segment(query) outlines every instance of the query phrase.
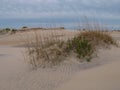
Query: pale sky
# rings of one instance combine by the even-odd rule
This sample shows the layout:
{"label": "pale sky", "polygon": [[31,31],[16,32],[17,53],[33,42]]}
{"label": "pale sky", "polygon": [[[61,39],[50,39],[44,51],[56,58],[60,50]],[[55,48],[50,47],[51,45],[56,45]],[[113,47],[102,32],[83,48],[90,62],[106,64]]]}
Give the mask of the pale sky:
{"label": "pale sky", "polygon": [[96,19],[101,21],[104,22],[108,23],[109,21],[109,24],[114,24],[118,25],[120,22],[120,0],[0,0],[0,19],[7,18],[57,18],[55,19],[61,18],[65,18],[67,19],[72,18],[76,18],[76,17],[81,19],[82,18],[85,16],[87,16],[88,19]]}

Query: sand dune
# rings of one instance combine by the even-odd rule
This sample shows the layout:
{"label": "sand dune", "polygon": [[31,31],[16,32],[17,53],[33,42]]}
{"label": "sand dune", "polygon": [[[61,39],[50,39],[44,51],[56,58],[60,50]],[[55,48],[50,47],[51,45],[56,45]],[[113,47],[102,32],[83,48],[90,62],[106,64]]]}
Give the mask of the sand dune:
{"label": "sand dune", "polygon": [[[119,72],[120,64],[120,48],[117,48],[113,47],[109,50],[105,50],[103,49],[99,50],[98,54],[99,58],[95,58],[89,63],[83,63],[79,64],[76,62],[71,61],[76,58],[72,57],[69,57],[69,62],[65,62],[60,65],[53,68],[43,68],[45,69],[40,68],[36,70],[32,70],[24,60],[23,52],[25,51],[24,47],[19,47],[19,45],[23,44],[25,38],[27,38],[26,33],[22,32],[24,33],[19,33],[11,35],[6,35],[0,36],[0,90],[120,90],[120,84],[119,86],[120,80],[120,70]],[[77,32],[78,31],[67,31],[63,30],[65,31],[55,31],[54,33],[61,38],[66,38],[74,36]],[[119,33],[113,32],[115,33],[110,33],[119,43],[120,37],[120,33]],[[53,31],[41,31],[37,32],[39,33],[46,36]],[[33,33],[28,31],[27,35],[31,36]]]}

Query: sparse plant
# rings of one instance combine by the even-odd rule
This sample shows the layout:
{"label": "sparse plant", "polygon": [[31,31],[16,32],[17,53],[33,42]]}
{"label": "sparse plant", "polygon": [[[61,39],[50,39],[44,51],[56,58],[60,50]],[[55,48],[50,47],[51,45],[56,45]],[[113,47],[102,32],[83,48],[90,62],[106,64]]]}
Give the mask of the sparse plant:
{"label": "sparse plant", "polygon": [[24,26],[22,27],[23,29],[28,28],[27,26]]}
{"label": "sparse plant", "polygon": [[62,59],[64,55],[62,47],[63,47],[64,41],[62,41],[56,38],[47,38],[43,37],[35,32],[34,31],[35,38],[34,36],[34,41],[29,41],[29,38],[26,42],[27,46],[27,54],[29,63],[35,68],[39,67],[43,67],[55,65],[60,63],[63,59]]}
{"label": "sparse plant", "polygon": [[71,52],[76,54],[77,56],[75,57],[79,58],[79,60],[90,62],[92,58],[96,56],[97,54],[96,50],[98,49],[98,46],[105,47],[110,47],[108,46],[113,45],[117,46],[117,44],[115,40],[108,34],[104,32],[100,31],[84,31],[86,32],[81,32],[77,34],[77,35],[70,39],[69,39],[66,41],[61,40],[56,37],[55,38],[52,32],[51,36],[44,37],[46,36],[42,36],[36,32],[34,32],[34,37],[33,41],[30,39],[26,41],[27,47],[27,54],[29,63],[35,68],[40,67],[52,66],[56,65],[65,60],[64,58],[67,56],[69,56]]}
{"label": "sparse plant", "polygon": [[9,28],[5,28],[6,32],[8,32],[12,29]]}
{"label": "sparse plant", "polygon": [[117,44],[115,40],[108,34],[110,33],[105,32],[107,33],[97,30],[95,31],[89,31],[83,32],[77,35],[83,37],[90,41],[90,43],[96,46],[103,46],[101,47],[105,46],[109,46],[108,47],[111,45],[113,45],[117,46]]}
{"label": "sparse plant", "polygon": [[10,28],[6,28],[1,30],[0,29],[0,34],[6,34],[10,32],[12,30]]}
{"label": "sparse plant", "polygon": [[67,47],[68,45],[67,49],[69,52],[72,51],[74,51],[74,53],[77,53],[77,57],[80,58],[84,59],[85,57],[86,59],[86,60],[91,57],[92,57],[92,55],[95,49],[89,41],[84,37],[80,37],[82,36],[78,37],[74,37],[73,39],[68,41],[68,43]]}
{"label": "sparse plant", "polygon": [[11,34],[15,34],[17,31],[17,29],[12,29],[11,32]]}

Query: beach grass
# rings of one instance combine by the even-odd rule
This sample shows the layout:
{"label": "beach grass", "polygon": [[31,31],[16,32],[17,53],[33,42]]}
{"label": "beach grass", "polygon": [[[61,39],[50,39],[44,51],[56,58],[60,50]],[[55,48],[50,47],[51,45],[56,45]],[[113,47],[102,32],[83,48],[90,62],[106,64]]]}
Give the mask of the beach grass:
{"label": "beach grass", "polygon": [[92,57],[96,56],[96,49],[97,51],[100,47],[103,48],[108,48],[112,45],[114,46],[118,46],[117,42],[110,36],[111,35],[102,31],[95,30],[93,31],[87,31],[78,33],[73,39],[67,41],[67,51],[69,52],[74,51],[74,53],[76,53],[78,58],[83,59],[84,61],[84,59],[89,62],[92,58]]}
{"label": "beach grass", "polygon": [[85,61],[90,62],[92,58],[97,56],[97,52],[96,51],[100,48],[107,48],[111,46],[111,45],[116,46],[117,46],[117,42],[109,35],[111,34],[98,30],[90,30],[82,32],[81,31],[76,34],[73,38],[69,38],[66,40],[62,40],[54,36],[57,36],[55,32],[49,33],[49,35],[48,36],[44,36],[40,34],[33,30],[34,38],[33,40],[29,39],[26,40],[26,45],[27,45],[26,49],[26,53],[27,59],[30,65],[34,68],[43,67],[54,66],[59,64],[65,60],[66,60],[65,58],[70,56],[70,55],[74,53],[75,57],[79,59],[79,61]]}

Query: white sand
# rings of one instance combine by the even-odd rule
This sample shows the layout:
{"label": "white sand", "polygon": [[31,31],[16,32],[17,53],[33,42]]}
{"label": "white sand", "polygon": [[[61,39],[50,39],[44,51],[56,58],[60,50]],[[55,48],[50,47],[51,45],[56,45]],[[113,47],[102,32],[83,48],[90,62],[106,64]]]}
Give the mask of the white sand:
{"label": "white sand", "polygon": [[[25,49],[22,47],[13,47],[13,45],[18,45],[21,40],[20,40],[18,35],[20,35],[24,36],[26,34],[22,33],[18,34],[5,36],[1,36],[0,39],[0,90],[54,90],[52,89],[59,90],[107,90],[120,90],[120,84],[119,86],[120,80],[120,74],[119,70],[120,66],[120,48],[113,48],[110,50],[105,50],[103,49],[99,51],[99,56],[98,58],[94,58],[92,62],[90,63],[85,63],[79,64],[76,62],[72,62],[72,60],[76,58],[72,57],[69,57],[70,62],[66,62],[61,65],[57,67],[51,68],[53,69],[47,68],[43,69],[31,70],[28,65],[24,60],[22,53]],[[61,34],[58,30],[56,33],[59,35],[63,35],[64,34],[68,36],[73,36],[75,32],[74,33],[70,31],[63,31]],[[119,39],[120,35],[120,34],[114,33],[113,36],[117,39]],[[39,32],[45,35],[46,35],[50,32],[46,31],[48,32],[43,31],[45,32]]]}
{"label": "white sand", "polygon": [[117,61],[107,64],[103,66],[94,68],[80,72],[75,75],[70,81],[57,89],[54,90],[120,90],[120,69],[119,71],[120,66],[120,58],[118,59],[114,58],[115,60],[119,60],[119,61]]}

